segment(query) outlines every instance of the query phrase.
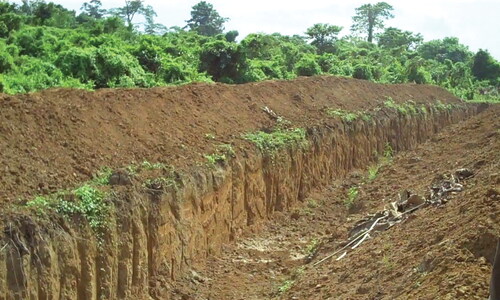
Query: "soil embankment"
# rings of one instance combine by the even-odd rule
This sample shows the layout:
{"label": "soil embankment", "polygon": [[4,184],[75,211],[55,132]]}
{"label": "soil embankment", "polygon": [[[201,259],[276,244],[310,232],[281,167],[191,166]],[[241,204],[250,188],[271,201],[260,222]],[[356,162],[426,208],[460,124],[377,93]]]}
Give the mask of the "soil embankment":
{"label": "soil embankment", "polygon": [[[390,146],[395,151],[412,149],[447,126],[477,114],[479,107],[464,104],[447,92],[437,87],[412,85],[382,85],[363,81],[329,77],[317,77],[285,82],[267,82],[237,86],[217,85],[194,85],[172,88],[96,91],[54,90],[22,96],[0,96],[0,140],[1,162],[5,170],[1,178],[0,198],[5,208],[2,223],[4,235],[0,247],[0,298],[79,299],[152,298],[164,299],[171,294],[173,282],[198,262],[221,251],[221,247],[275,214],[303,204],[310,192],[346,175],[352,169],[366,167]],[[61,190],[76,187],[104,166],[114,169],[124,168],[145,161],[168,166],[169,174],[151,174],[163,180],[150,182],[143,173],[129,174],[126,184],[101,187],[107,203],[106,225],[96,232],[87,211],[57,207],[74,213],[63,218],[60,214],[22,208],[32,197],[49,195]],[[272,155],[264,153],[242,138],[242,134],[258,131],[271,132],[279,120],[291,128],[302,128],[307,131],[307,146],[290,144]],[[233,157],[208,165],[205,159],[222,144],[230,146]],[[331,109],[362,113],[364,118],[344,119],[326,113]],[[410,106],[400,110],[393,107],[410,101]],[[71,197],[60,203],[74,203]]]}

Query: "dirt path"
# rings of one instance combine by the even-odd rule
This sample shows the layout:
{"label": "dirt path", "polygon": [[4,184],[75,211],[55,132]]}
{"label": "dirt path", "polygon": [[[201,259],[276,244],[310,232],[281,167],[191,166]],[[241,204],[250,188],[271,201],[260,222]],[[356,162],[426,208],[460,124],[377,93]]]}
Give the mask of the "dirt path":
{"label": "dirt path", "polygon": [[[496,106],[461,124],[452,126],[413,151],[399,153],[393,160],[380,168],[374,180],[368,180],[366,171],[353,172],[347,179],[332,183],[330,187],[312,194],[303,206],[287,214],[277,215],[260,230],[247,234],[235,244],[226,246],[222,254],[196,266],[191,274],[177,283],[172,293],[173,299],[430,299],[486,299],[488,292],[489,277],[496,236],[500,236],[500,107]],[[315,266],[317,262],[339,248],[354,224],[368,214],[377,212],[396,200],[401,190],[410,190],[418,195],[427,196],[429,185],[459,168],[468,168],[474,172],[474,176],[463,182],[464,191],[449,196],[448,202],[440,207],[429,206],[417,211],[404,222],[374,237],[339,261],[335,257]],[[358,187],[358,196],[351,211],[346,210],[344,202],[351,187]]]}

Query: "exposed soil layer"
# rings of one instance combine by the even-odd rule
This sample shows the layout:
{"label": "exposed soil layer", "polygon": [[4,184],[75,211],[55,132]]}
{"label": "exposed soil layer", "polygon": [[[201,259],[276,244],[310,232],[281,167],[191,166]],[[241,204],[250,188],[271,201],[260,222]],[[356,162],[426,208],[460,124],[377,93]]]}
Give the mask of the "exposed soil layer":
{"label": "exposed soil layer", "polygon": [[[257,232],[264,220],[278,216],[288,221],[288,211],[301,206],[292,215],[299,223],[283,222],[312,229],[313,209],[324,209],[321,221],[331,224],[329,232],[315,231],[317,236],[336,234],[339,238],[352,219],[341,225],[339,220],[346,217],[342,209],[307,200],[312,191],[342,179],[353,170],[366,167],[390,145],[396,151],[412,149],[452,124],[466,120],[487,107],[466,105],[442,89],[430,86],[406,85],[383,85],[343,78],[317,77],[285,82],[267,82],[237,86],[217,85],[192,85],[174,88],[143,90],[105,90],[94,92],[55,90],[20,96],[2,96],[0,149],[3,168],[0,196],[5,204],[24,197],[1,216],[0,263],[0,299],[165,299],[179,297],[185,289],[185,297],[192,297],[192,285],[174,283],[186,274],[191,274],[191,281],[213,283],[190,271],[208,257],[218,255],[224,247],[246,232]],[[22,205],[27,199],[77,185],[90,178],[103,165],[116,169],[140,161],[163,162],[175,168],[128,175],[123,170],[114,174],[113,181],[120,184],[99,187],[105,198],[100,204],[109,208],[96,212],[90,200],[85,211],[106,217],[102,227],[92,227],[90,216],[72,209],[75,198],[69,195],[56,210],[45,206],[30,208]],[[307,129],[307,145],[291,143],[274,154],[263,153],[241,137],[242,133],[268,129],[277,125],[275,113],[288,121],[282,123]],[[277,272],[290,272],[290,265],[298,266],[305,260],[303,251],[290,241],[291,231],[285,231],[277,241],[288,249],[295,246],[294,260],[277,262],[269,278],[281,278]],[[231,144],[236,153],[224,161],[208,166],[203,155],[213,153],[220,143]],[[329,108],[371,112],[371,117],[345,120],[328,116],[325,111]],[[250,259],[257,259],[262,248],[277,248],[265,238],[241,245],[251,253]],[[383,105],[388,96],[398,102],[412,100],[418,104],[419,110],[401,111]],[[240,287],[256,293],[256,299],[270,297],[276,294],[261,294],[257,288]],[[305,232],[301,243],[309,244],[311,232]],[[159,184],[146,184],[146,179],[162,179]],[[231,295],[221,292],[216,298],[232,299]],[[366,208],[382,203],[366,201]],[[456,106],[436,105],[436,100]],[[211,288],[211,293],[230,285]],[[340,193],[338,185],[330,190]],[[339,188],[346,190],[350,185],[343,185]]]}
{"label": "exposed soil layer", "polygon": [[273,81],[241,85],[205,84],[195,84],[179,87],[144,89],[108,89],[91,92],[79,90],[55,89],[32,94],[11,96],[0,94],[0,163],[0,203],[54,192],[62,188],[68,188],[91,178],[92,174],[104,166],[115,168],[146,160],[152,162],[164,162],[179,168],[191,166],[204,159],[202,155],[213,152],[214,146],[223,142],[241,145],[241,134],[274,125],[274,121],[261,109],[266,105],[297,127],[310,127],[334,122],[324,112],[324,108],[334,107],[349,110],[368,110],[380,105],[390,96],[396,101],[406,101],[412,99],[418,103],[428,103],[438,99],[444,102],[459,102],[450,94],[439,87],[414,85],[384,85],[358,80],[330,77],[302,78],[292,81]]}
{"label": "exposed soil layer", "polygon": [[[222,254],[212,257],[205,263],[197,265],[195,270],[180,281],[172,294],[175,299],[428,299],[487,299],[492,260],[500,229],[500,108],[496,106],[460,124],[451,126],[415,149],[398,153],[392,161],[382,166],[375,179],[367,180],[366,170],[353,171],[348,178],[334,181],[329,187],[311,193],[305,201],[305,206],[298,207],[289,214],[277,214],[259,233],[250,233],[234,244],[225,247]],[[373,237],[338,261],[339,254],[319,264],[315,264],[339,248],[356,222],[369,214],[387,208],[392,201],[396,201],[400,192],[406,189],[425,197],[434,181],[444,175],[451,174],[459,168],[469,168],[475,175],[463,182],[464,190],[449,196],[447,203],[438,207],[430,206],[414,212],[408,220]],[[347,210],[344,203],[350,186],[360,186],[356,209]]]}

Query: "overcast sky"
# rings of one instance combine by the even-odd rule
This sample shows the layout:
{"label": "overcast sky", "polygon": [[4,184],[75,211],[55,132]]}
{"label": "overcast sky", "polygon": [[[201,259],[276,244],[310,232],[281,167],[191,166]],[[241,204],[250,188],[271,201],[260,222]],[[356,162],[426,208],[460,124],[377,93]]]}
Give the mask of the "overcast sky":
{"label": "overcast sky", "polygon": [[[471,51],[476,51],[480,48],[489,50],[496,59],[500,61],[500,0],[385,0],[394,7],[394,19],[387,21],[387,25],[423,34],[425,40],[439,39],[449,36],[459,37],[460,42],[470,47]],[[239,40],[250,33],[262,32],[267,33],[278,32],[285,35],[302,34],[307,28],[316,23],[327,23],[344,27],[341,35],[348,34],[355,8],[367,3],[376,3],[380,1],[360,0],[290,0],[286,1],[268,0],[237,1],[233,0],[209,0],[221,16],[231,18],[226,24],[226,30],[236,30],[240,32]],[[169,27],[174,26],[184,26],[186,21],[190,18],[191,7],[200,0],[145,0],[146,4],[152,5],[158,15],[157,22]],[[85,0],[52,0],[66,7],[78,11]],[[104,8],[109,8],[123,6],[124,0],[102,0]]]}

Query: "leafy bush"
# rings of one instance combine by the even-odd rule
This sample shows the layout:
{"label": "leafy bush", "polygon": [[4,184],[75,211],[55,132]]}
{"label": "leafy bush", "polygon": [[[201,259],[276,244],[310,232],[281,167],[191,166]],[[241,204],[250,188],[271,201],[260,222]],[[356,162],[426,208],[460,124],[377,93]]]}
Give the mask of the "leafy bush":
{"label": "leafy bush", "polygon": [[354,67],[353,75],[352,75],[354,78],[367,80],[371,80],[373,79],[373,75],[371,67],[365,64],[359,64]]}
{"label": "leafy bush", "polygon": [[314,55],[305,55],[297,62],[296,66],[295,71],[298,76],[311,76],[318,75],[322,73],[321,68],[316,60],[316,56]]}

